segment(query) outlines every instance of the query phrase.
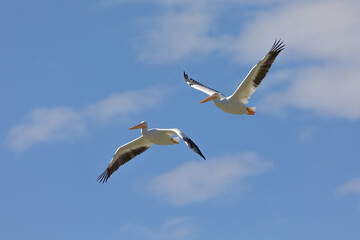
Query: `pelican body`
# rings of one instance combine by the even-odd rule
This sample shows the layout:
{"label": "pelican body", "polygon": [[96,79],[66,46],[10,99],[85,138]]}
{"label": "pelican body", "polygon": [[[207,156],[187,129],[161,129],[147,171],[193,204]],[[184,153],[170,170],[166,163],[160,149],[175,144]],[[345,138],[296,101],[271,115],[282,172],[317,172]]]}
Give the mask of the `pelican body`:
{"label": "pelican body", "polygon": [[254,115],[256,107],[250,107],[246,106],[250,97],[255,91],[265,77],[271,66],[274,61],[279,53],[286,47],[281,40],[277,40],[279,41],[275,41],[272,47],[268,53],[262,58],[260,62],[253,67],[243,81],[231,96],[227,97],[218,91],[208,87],[198,82],[191,78],[189,79],[187,74],[184,71],[184,76],[186,83],[192,87],[209,95],[209,96],[199,103],[204,103],[213,100],[214,104],[223,111],[232,114],[242,115],[240,114]]}
{"label": "pelican body", "polygon": [[226,97],[221,94],[216,94],[216,97],[214,97],[213,101],[216,106],[223,111],[232,114],[240,115],[244,114],[253,115],[255,114],[255,107],[250,107],[252,108],[247,107],[243,102],[238,101],[235,99],[230,97]]}
{"label": "pelican body", "polygon": [[178,138],[173,138],[170,136],[175,135],[176,135],[175,131],[173,131],[162,129],[156,129],[158,128],[150,129],[142,128],[141,131],[142,136],[151,143],[159,145],[169,145],[178,144]]}
{"label": "pelican body", "polygon": [[[134,140],[126,144],[119,147],[116,151],[113,157],[105,171],[98,177],[98,181],[102,183],[107,182],[108,178],[121,166],[135,157],[140,154],[144,152],[148,149],[154,144],[159,145],[173,145],[179,143],[179,138],[183,139],[187,146],[192,150],[198,154],[205,159],[204,155],[201,152],[197,145],[180,130],[175,128],[173,129],[160,129],[156,128],[152,129],[148,129],[148,123],[144,121],[141,123],[129,128],[130,130],[137,129],[141,129],[141,136]],[[180,137],[173,137],[175,135]]]}

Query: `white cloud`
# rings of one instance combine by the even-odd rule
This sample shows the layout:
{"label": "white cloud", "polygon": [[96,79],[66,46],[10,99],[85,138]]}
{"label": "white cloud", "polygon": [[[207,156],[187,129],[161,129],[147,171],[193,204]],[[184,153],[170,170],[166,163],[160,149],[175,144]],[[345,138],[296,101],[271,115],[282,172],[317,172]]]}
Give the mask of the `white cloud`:
{"label": "white cloud", "polygon": [[7,143],[12,150],[20,153],[36,144],[52,141],[69,140],[77,137],[86,135],[89,122],[101,120],[102,122],[106,123],[115,118],[127,118],[133,114],[137,114],[148,109],[160,106],[165,93],[169,90],[165,87],[153,87],[151,88],[117,94],[114,94],[104,100],[89,105],[78,111],[68,107],[42,108],[32,110],[28,115],[26,122],[15,126],[11,128],[7,137]]}
{"label": "white cloud", "polygon": [[114,117],[123,117],[132,114],[138,113],[145,110],[149,108],[153,108],[161,105],[162,100],[167,90],[163,87],[158,86],[146,89],[125,92],[123,93],[114,94],[105,99],[98,102],[90,105],[85,108],[84,113],[91,118],[96,120],[107,121],[113,120]]}
{"label": "white cloud", "polygon": [[194,238],[196,234],[193,222],[190,218],[179,217],[177,218],[171,218],[167,220],[157,229],[151,229],[147,227],[142,226],[133,224],[127,224],[122,230],[123,233],[130,234],[132,239],[138,239],[161,240],[166,240],[170,239],[177,240],[189,240]]}
{"label": "white cloud", "polygon": [[141,51],[140,55],[140,59],[160,62],[167,61],[175,61],[190,55],[200,53],[207,53],[215,48],[216,42],[211,38],[207,36],[209,29],[212,24],[213,20],[212,16],[206,12],[200,11],[198,7],[193,7],[193,8],[178,10],[166,10],[164,14],[158,17],[155,17],[149,21],[152,25],[154,27],[141,38],[141,45],[137,47]]}
{"label": "white cloud", "polygon": [[336,192],[337,194],[341,195],[356,194],[360,196],[360,177],[358,177],[350,180],[344,184],[339,187]]}
{"label": "white cloud", "polygon": [[[212,5],[217,4],[232,3],[245,4],[250,5],[247,0],[210,0],[212,1],[206,0],[180,0],[182,1],[176,0],[100,0],[100,5],[105,6],[110,6],[120,4],[133,3],[137,3],[144,2],[157,4],[167,6],[167,7],[174,6],[185,6],[190,7],[194,5]],[[277,2],[282,0],[255,0],[251,2],[251,5],[258,4],[271,3]]]}
{"label": "white cloud", "polygon": [[[163,7],[161,13],[145,19],[138,26],[144,30],[134,45],[139,52],[139,59],[153,63],[156,62],[174,62],[183,58],[201,56],[215,51],[227,49],[228,51],[232,50],[228,47],[233,44],[233,38],[225,35],[217,34],[215,21],[221,14],[225,4],[242,3],[246,1],[234,0],[216,0],[212,1],[202,0],[186,0],[182,1],[172,0],[135,1],[121,0],[102,0],[101,3],[104,6],[119,4],[143,2],[152,3],[157,5]],[[259,0],[255,2],[264,2]]]}
{"label": "white cloud", "polygon": [[[358,177],[352,179],[338,187],[336,191],[335,190],[335,194],[340,196],[349,195],[356,195],[358,198],[359,201],[360,199],[360,177]],[[359,208],[360,206],[360,201],[359,202]]]}
{"label": "white cloud", "polygon": [[[137,40],[138,44],[134,44],[139,51],[139,58],[152,63],[157,62],[174,62],[182,58],[202,56],[214,52],[221,53],[228,53],[232,54],[238,50],[237,45],[239,41],[238,36],[233,36],[225,34],[221,32],[221,26],[216,22],[225,14],[227,10],[233,7],[271,5],[282,0],[255,0],[250,3],[244,0],[215,0],[211,1],[205,0],[186,0],[182,1],[174,0],[154,0],[150,1],[140,0],[100,0],[100,5],[105,6],[111,6],[119,4],[131,4],[144,2],[154,4],[163,8],[159,15],[157,14],[142,20],[138,27],[143,28],[143,32]],[[243,24],[239,21],[233,26],[240,29]]]}
{"label": "white cloud", "polygon": [[36,109],[30,112],[28,116],[28,122],[23,124],[12,127],[8,135],[8,141],[11,149],[20,153],[26,149],[34,145],[42,142],[68,139],[85,133],[85,123],[82,116],[72,110],[73,109],[62,107],[50,109],[46,108]]}
{"label": "white cloud", "polygon": [[325,1],[288,1],[269,10],[257,12],[254,19],[245,25],[238,39],[238,53],[242,55],[238,58],[243,58],[243,54],[247,54],[246,59],[253,61],[258,59],[263,53],[259,46],[263,46],[271,40],[281,37],[287,42],[287,52],[291,52],[290,60],[305,59],[318,59],[330,61],[348,60],[358,55],[360,51],[357,46],[360,37],[360,33],[353,30],[358,28],[360,24],[360,20],[357,16],[357,10],[360,6],[359,1]]}
{"label": "white cloud", "polygon": [[268,94],[260,101],[259,106],[263,111],[275,112],[281,112],[287,107],[296,107],[304,110],[309,109],[321,116],[325,116],[343,118],[352,120],[356,120],[360,119],[360,108],[357,106],[360,101],[360,96],[357,90],[360,89],[360,82],[353,76],[356,76],[358,67],[354,66],[335,66],[325,65],[327,66],[312,67],[300,69],[298,73],[293,76],[293,80],[289,86],[283,90],[278,92],[272,92]]}
{"label": "white cloud", "polygon": [[159,197],[164,199],[175,205],[182,205],[206,200],[217,196],[226,192],[231,188],[235,188],[240,189],[239,185],[244,178],[250,176],[259,174],[267,170],[271,167],[271,163],[261,160],[257,154],[253,153],[245,153],[216,158],[202,162],[189,162],[182,165],[174,170],[156,177],[149,184],[149,190]]}

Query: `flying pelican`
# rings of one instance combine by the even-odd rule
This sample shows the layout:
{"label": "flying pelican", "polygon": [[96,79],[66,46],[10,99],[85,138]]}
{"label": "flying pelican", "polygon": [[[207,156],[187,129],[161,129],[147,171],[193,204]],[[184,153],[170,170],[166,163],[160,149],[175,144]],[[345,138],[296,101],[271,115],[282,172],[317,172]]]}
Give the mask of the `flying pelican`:
{"label": "flying pelican", "polygon": [[[156,128],[148,130],[148,124],[146,121],[142,121],[141,123],[129,128],[130,130],[137,129],[141,129],[141,136],[134,140],[126,144],[119,147],[115,153],[110,163],[104,172],[98,177],[98,181],[101,183],[107,182],[108,178],[121,166],[132,159],[136,156],[144,152],[148,149],[154,144],[161,145],[168,145],[179,144],[179,137],[182,138],[190,149],[197,153],[206,160],[197,145],[181,131],[175,128],[173,129],[160,129]],[[173,137],[171,137],[175,135],[180,136],[178,137]]]}
{"label": "flying pelican", "polygon": [[191,78],[189,79],[187,74],[184,71],[184,76],[186,83],[192,87],[209,95],[210,96],[199,102],[204,103],[213,100],[214,104],[223,111],[228,113],[242,115],[240,114],[254,115],[256,107],[248,107],[245,105],[250,97],[255,91],[262,81],[266,75],[277,56],[284,48],[285,46],[281,40],[277,40],[279,41],[275,41],[272,47],[269,52],[265,55],[261,61],[252,68],[246,77],[240,85],[232,95],[228,97],[226,97],[221,93],[198,82]]}

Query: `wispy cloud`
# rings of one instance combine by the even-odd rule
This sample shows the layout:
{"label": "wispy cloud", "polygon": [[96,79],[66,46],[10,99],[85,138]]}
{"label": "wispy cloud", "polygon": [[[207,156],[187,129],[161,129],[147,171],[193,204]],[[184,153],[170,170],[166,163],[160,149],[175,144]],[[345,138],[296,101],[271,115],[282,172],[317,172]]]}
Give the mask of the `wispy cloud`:
{"label": "wispy cloud", "polygon": [[186,9],[178,10],[166,10],[164,14],[149,20],[152,24],[153,28],[141,38],[143,43],[146,43],[138,46],[139,51],[140,49],[140,59],[160,62],[167,61],[176,61],[191,54],[202,53],[207,53],[215,48],[216,42],[207,36],[209,30],[213,21],[211,15],[199,10],[197,6]]}
{"label": "wispy cloud", "polygon": [[89,123],[93,121],[101,121],[106,124],[115,118],[121,118],[126,119],[133,114],[138,114],[147,109],[155,108],[161,105],[163,97],[167,92],[164,87],[152,87],[152,88],[130,91],[123,93],[114,94],[107,98],[98,102],[89,105],[77,111],[69,107],[41,108],[32,110],[28,115],[27,119],[22,123],[11,128],[7,137],[7,142],[10,148],[14,151],[20,153],[36,144],[52,141],[69,140],[77,137],[87,135]]}
{"label": "wispy cloud", "polygon": [[356,90],[360,88],[360,83],[354,79],[357,67],[355,65],[351,66],[332,66],[328,65],[326,66],[312,67],[300,69],[298,73],[293,76],[293,80],[288,87],[281,91],[268,93],[260,102],[261,109],[274,113],[283,111],[289,107],[294,107],[305,110],[309,109],[319,115],[324,116],[343,118],[351,120],[356,120],[360,119],[360,108],[357,106],[360,101],[360,97]]}
{"label": "wispy cloud", "polygon": [[171,239],[176,240],[195,239],[196,233],[193,221],[189,218],[182,217],[172,218],[167,220],[163,223],[161,225],[158,229],[152,229],[144,226],[133,224],[128,224],[121,230],[128,235],[130,234],[132,238],[130,239],[138,239],[161,240],[166,240]]}
{"label": "wispy cloud", "polygon": [[[282,0],[256,0],[251,2],[240,0],[215,0],[211,1],[203,0],[186,0],[182,1],[172,0],[137,0],[133,1],[127,0],[99,0],[101,6],[112,6],[120,4],[132,4],[141,3],[154,4],[163,8],[160,13],[146,18],[139,22],[139,28],[144,30],[137,39],[138,44],[133,44],[139,52],[139,57],[141,60],[161,63],[166,62],[175,62],[181,59],[197,56],[204,56],[210,53],[216,52],[222,54],[226,53],[236,56],[244,54],[243,50],[248,48],[244,43],[242,37],[236,30],[243,28],[243,21],[239,21],[232,25],[236,33],[225,34],[221,29],[219,22],[229,9],[242,7],[255,6],[270,6],[277,2],[282,2]],[[269,46],[269,41],[263,41],[261,46]],[[268,36],[269,39],[274,40],[273,36]],[[258,56],[255,60],[260,60]],[[276,34],[275,38],[280,37]]]}
{"label": "wispy cloud", "polygon": [[135,3],[144,2],[162,5],[169,7],[172,6],[186,6],[190,7],[194,5],[212,5],[216,4],[233,3],[251,5],[258,4],[271,3],[283,1],[284,0],[255,0],[253,1],[249,4],[248,1],[244,0],[214,0],[210,1],[206,0],[181,0],[183,1],[175,0],[99,0],[99,3],[103,6],[111,6],[120,4],[131,3]]}
{"label": "wispy cloud", "polygon": [[358,197],[359,204],[358,205],[360,208],[360,177],[356,177],[358,178],[354,178],[343,184],[336,189],[335,194],[339,196],[350,195],[354,195]]}
{"label": "wispy cloud", "polygon": [[182,205],[202,201],[213,198],[226,192],[231,188],[241,189],[239,185],[243,179],[249,176],[257,175],[269,169],[272,163],[261,160],[257,154],[253,153],[245,153],[241,154],[232,155],[211,159],[205,162],[189,162],[182,165],[174,170],[156,177],[149,183],[149,190],[157,196],[162,198],[171,203],[177,205]]}
{"label": "wispy cloud", "polygon": [[355,194],[360,196],[360,177],[358,177],[350,180],[342,185],[336,190],[336,194],[342,195]]}
{"label": "wispy cloud", "polygon": [[[246,1],[238,0],[227,0],[223,1],[219,0],[210,1],[202,0],[186,0],[182,1],[170,0],[157,0],[149,1],[139,0],[135,1],[121,0],[100,0],[102,6],[110,6],[127,3],[132,4],[140,2],[152,3],[163,8],[159,14],[144,19],[139,26],[143,31],[137,39],[138,44],[134,44],[135,48],[139,51],[139,59],[153,63],[175,62],[181,59],[198,55],[203,56],[209,53],[217,51],[232,51],[231,47],[234,43],[233,37],[225,35],[216,30],[216,21],[224,12],[225,4],[242,4]],[[263,2],[262,0],[252,2]]]}
{"label": "wispy cloud", "polygon": [[27,122],[23,124],[15,126],[9,132],[7,140],[11,149],[17,152],[21,152],[30,147],[36,144],[47,141],[52,141],[68,139],[79,135],[83,135],[86,131],[86,128],[84,120],[81,115],[75,112],[71,108],[60,107],[51,109],[46,108],[36,109],[30,112],[27,118]]}
{"label": "wispy cloud", "polygon": [[166,92],[164,87],[157,86],[146,89],[142,89],[140,90],[114,94],[105,99],[98,102],[85,107],[84,114],[91,118],[95,120],[99,120],[105,122],[113,120],[116,117],[124,117],[130,114],[134,114],[139,113],[149,108],[154,108],[159,106]]}

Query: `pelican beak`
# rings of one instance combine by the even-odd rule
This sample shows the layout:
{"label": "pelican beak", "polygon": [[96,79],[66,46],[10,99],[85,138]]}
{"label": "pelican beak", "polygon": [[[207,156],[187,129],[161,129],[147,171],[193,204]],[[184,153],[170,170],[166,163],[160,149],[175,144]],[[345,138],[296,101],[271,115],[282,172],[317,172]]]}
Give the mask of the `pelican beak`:
{"label": "pelican beak", "polygon": [[139,123],[141,124],[138,124],[132,127],[131,127],[127,129],[132,130],[142,128],[144,127],[144,123]]}
{"label": "pelican beak", "polygon": [[200,103],[204,103],[214,99],[217,98],[217,94],[215,92],[214,94],[208,97],[201,101],[200,102]]}

